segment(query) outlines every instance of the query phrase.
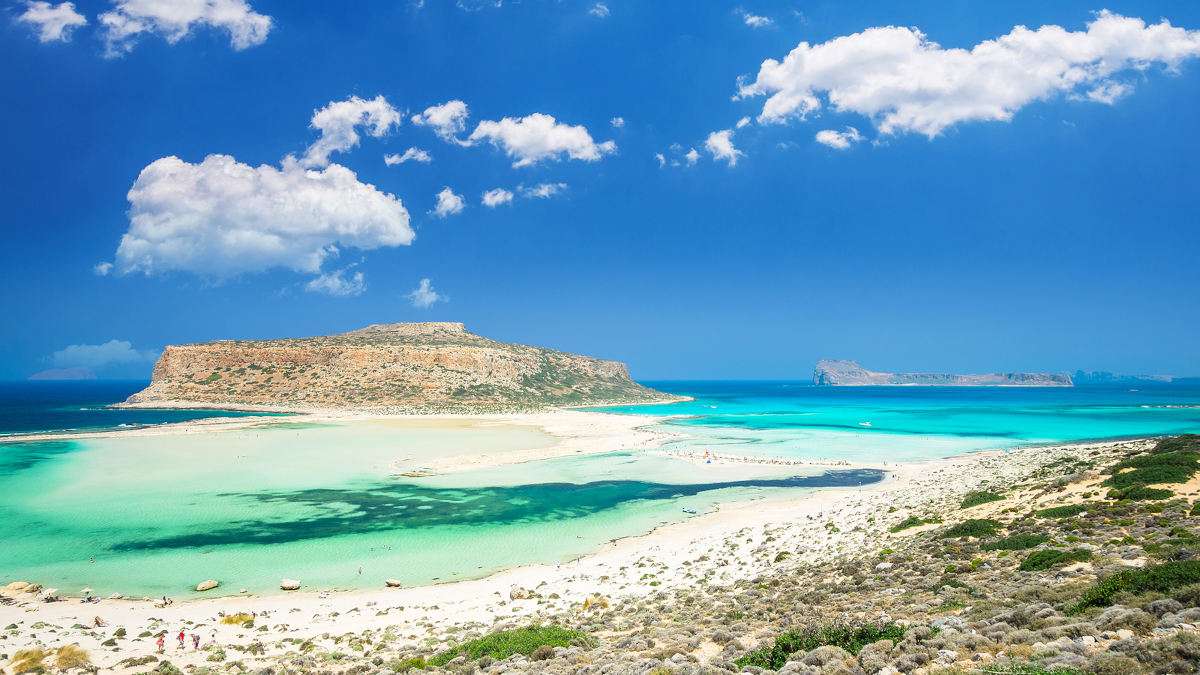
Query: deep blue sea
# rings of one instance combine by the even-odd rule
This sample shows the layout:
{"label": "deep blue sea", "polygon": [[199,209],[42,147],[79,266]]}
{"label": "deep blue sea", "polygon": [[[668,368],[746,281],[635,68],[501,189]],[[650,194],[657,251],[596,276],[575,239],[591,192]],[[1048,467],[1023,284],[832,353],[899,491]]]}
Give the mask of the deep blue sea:
{"label": "deep blue sea", "polygon": [[122,401],[147,386],[149,381],[96,381],[36,381],[0,382],[0,434],[90,429],[122,428],[184,421],[210,417],[241,416],[245,414],[223,411],[185,410],[134,410],[108,409],[103,406]]}

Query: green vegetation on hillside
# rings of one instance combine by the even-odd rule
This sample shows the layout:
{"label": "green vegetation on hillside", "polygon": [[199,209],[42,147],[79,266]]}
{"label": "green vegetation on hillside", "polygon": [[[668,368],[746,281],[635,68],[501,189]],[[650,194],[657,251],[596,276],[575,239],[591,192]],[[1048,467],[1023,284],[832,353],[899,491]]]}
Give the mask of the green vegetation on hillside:
{"label": "green vegetation on hillside", "polygon": [[787,662],[789,656],[801,651],[808,651],[824,646],[838,647],[855,656],[864,646],[882,640],[900,641],[909,627],[904,627],[890,623],[859,625],[836,623],[790,631],[776,637],[774,645],[753,651],[735,660],[735,664],[740,667],[753,666],[771,669],[781,669]]}
{"label": "green vegetation on hillside", "polygon": [[1070,551],[1062,550],[1048,549],[1033,552],[1017,567],[1021,571],[1034,571],[1043,570],[1072,563],[1089,561],[1092,557],[1092,552],[1085,550],[1074,550]]}
{"label": "green vegetation on hillside", "polygon": [[1013,551],[1030,549],[1049,541],[1049,537],[1037,534],[1017,534],[994,541],[985,543],[981,545],[981,549],[985,551],[992,551],[996,550]]}
{"label": "green vegetation on hillside", "polygon": [[969,519],[958,524],[948,529],[941,534],[941,538],[949,538],[972,537],[978,538],[994,536],[998,534],[1002,526],[998,521],[991,519]]}
{"label": "green vegetation on hillside", "polygon": [[1036,516],[1042,518],[1055,518],[1062,519],[1077,516],[1094,508],[1092,504],[1082,503],[1041,509],[1035,512]]}
{"label": "green vegetation on hillside", "polygon": [[961,508],[968,508],[987,503],[1004,500],[1003,496],[993,492],[984,490],[985,491],[977,491],[969,493],[964,497]]}
{"label": "green vegetation on hillside", "polygon": [[914,527],[921,526],[927,524],[934,524],[942,522],[938,518],[924,519],[914,515],[908,517],[891,528],[889,531],[895,533]]}
{"label": "green vegetation on hillside", "polygon": [[1187,560],[1185,561],[1172,561],[1138,570],[1125,570],[1109,576],[1084,594],[1077,603],[1067,613],[1076,614],[1090,607],[1105,607],[1111,605],[1115,596],[1122,591],[1137,594],[1153,591],[1163,592],[1200,582],[1200,560]]}
{"label": "green vegetation on hillside", "polygon": [[554,647],[567,647],[576,645],[589,648],[595,646],[595,639],[580,632],[553,626],[535,626],[499,632],[466,642],[451,649],[439,653],[429,660],[429,664],[442,667],[457,656],[462,655],[468,659],[473,660],[488,656],[498,660],[502,660],[514,654],[532,655],[534,651],[543,646]]}

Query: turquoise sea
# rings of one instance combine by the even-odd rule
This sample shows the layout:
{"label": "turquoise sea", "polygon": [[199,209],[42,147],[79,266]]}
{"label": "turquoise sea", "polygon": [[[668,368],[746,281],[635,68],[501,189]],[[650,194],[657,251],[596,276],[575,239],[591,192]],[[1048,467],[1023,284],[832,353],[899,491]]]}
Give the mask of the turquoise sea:
{"label": "turquoise sea", "polygon": [[[826,486],[850,486],[882,479],[882,471],[766,466],[733,479],[704,465],[637,451],[580,456],[421,479],[396,478],[392,462],[437,456],[544,447],[554,440],[535,428],[376,421],[313,425],[281,420],[243,430],[0,444],[0,517],[7,527],[0,553],[0,581],[32,580],[72,594],[87,586],[103,594],[189,597],[191,587],[205,578],[219,579],[222,592],[271,592],[282,577],[300,578],[307,588],[375,588],[388,576],[417,584],[472,577],[525,563],[554,563],[594,551],[605,542],[686,518],[683,507],[705,512],[721,501],[797,495]],[[1116,389],[821,388],[786,382],[655,382],[652,387],[697,397],[692,403],[610,410],[670,416],[663,424],[681,435],[668,449],[772,457],[905,462],[999,447],[1200,431],[1200,391],[1166,388],[1134,392]],[[29,401],[0,400],[0,419],[20,418]]]}
{"label": "turquoise sea", "polygon": [[653,407],[599,408],[605,411],[673,416],[665,426],[689,437],[667,446],[678,450],[711,449],[722,453],[810,459],[823,458],[867,461],[916,461],[998,448],[1181,433],[1200,431],[1200,389],[1165,386],[1140,388],[1032,387],[917,387],[911,386],[819,387],[803,382],[658,381],[645,383],[655,389],[693,396],[695,401]]}

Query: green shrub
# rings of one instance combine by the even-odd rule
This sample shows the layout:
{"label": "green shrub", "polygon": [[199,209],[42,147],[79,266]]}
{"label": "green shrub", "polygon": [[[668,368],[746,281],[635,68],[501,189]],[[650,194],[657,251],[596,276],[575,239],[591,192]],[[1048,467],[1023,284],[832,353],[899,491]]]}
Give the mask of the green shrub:
{"label": "green shrub", "polygon": [[1086,503],[1082,503],[1042,509],[1035,512],[1035,516],[1043,518],[1055,518],[1062,519],[1076,516],[1082,513],[1093,509],[1095,505]]}
{"label": "green shrub", "polygon": [[525,628],[499,632],[466,642],[454,648],[439,653],[427,661],[430,665],[443,666],[457,656],[462,655],[471,661],[488,655],[500,661],[514,654],[530,655],[540,646],[560,647],[577,646],[591,648],[595,646],[596,641],[580,632],[553,626],[540,627],[535,625]]}
{"label": "green shrub", "polygon": [[992,519],[969,519],[954,526],[945,531],[941,534],[941,538],[970,537],[982,538],[997,535],[1002,526],[999,522]]}
{"label": "green shrub", "polygon": [[406,672],[413,669],[423,670],[429,665],[423,657],[414,657],[402,661],[394,667],[394,672]]}
{"label": "green shrub", "polygon": [[1175,495],[1171,490],[1156,488],[1150,488],[1143,485],[1135,485],[1127,488],[1110,490],[1107,498],[1118,500],[1162,500],[1169,499]]}
{"label": "green shrub", "polygon": [[1156,445],[1153,449],[1149,451],[1152,454],[1158,454],[1183,451],[1200,452],[1200,435],[1196,434],[1183,434],[1178,436],[1161,440]]}
{"label": "green shrub", "polygon": [[938,519],[922,519],[919,517],[914,515],[907,518],[888,530],[894,534],[903,530],[927,524],[932,524],[942,522]]}
{"label": "green shrub", "polygon": [[1190,511],[1190,515],[1195,517],[1196,516],[1200,516],[1200,501],[1197,501],[1192,507]]}
{"label": "green shrub", "polygon": [[1151,466],[1126,471],[1116,474],[1105,480],[1102,484],[1109,487],[1121,488],[1139,484],[1185,483],[1197,472],[1197,467],[1193,464],[1188,466],[1171,465]]}
{"label": "green shrub", "polygon": [[1071,563],[1091,560],[1092,556],[1091,551],[1081,550],[1064,551],[1060,550],[1040,550],[1032,553],[1021,563],[1018,569],[1022,571],[1033,571],[1042,570]]}
{"label": "green shrub", "polygon": [[1169,484],[1186,482],[1200,470],[1200,442],[1195,435],[1188,435],[1160,441],[1150,453],[1127,458],[1113,466],[1111,470],[1113,474],[1101,484],[1117,489],[1128,488],[1139,485]]}
{"label": "green shrub", "polygon": [[1118,593],[1124,591],[1136,594],[1152,591],[1164,592],[1191,584],[1200,582],[1200,561],[1194,560],[1172,561],[1136,570],[1125,570],[1107,577],[1083,594],[1077,604],[1069,610],[1067,614],[1076,614],[1090,607],[1103,607],[1111,605],[1113,597]]}
{"label": "green shrub", "polygon": [[1006,551],[1024,550],[1033,548],[1045,542],[1049,541],[1049,537],[1043,535],[1027,534],[1018,534],[994,541],[982,544],[981,549],[987,551],[1001,550]]}
{"label": "green shrub", "polygon": [[836,623],[790,631],[777,636],[774,645],[753,651],[735,660],[735,664],[740,667],[753,666],[775,670],[786,664],[788,657],[796,652],[813,650],[821,646],[836,646],[856,655],[864,646],[885,639],[900,641],[908,627],[903,627],[890,623],[857,625]]}
{"label": "green shrub", "polygon": [[976,491],[967,494],[964,498],[962,503],[961,508],[968,508],[986,503],[1004,500],[1004,496],[988,491]]}

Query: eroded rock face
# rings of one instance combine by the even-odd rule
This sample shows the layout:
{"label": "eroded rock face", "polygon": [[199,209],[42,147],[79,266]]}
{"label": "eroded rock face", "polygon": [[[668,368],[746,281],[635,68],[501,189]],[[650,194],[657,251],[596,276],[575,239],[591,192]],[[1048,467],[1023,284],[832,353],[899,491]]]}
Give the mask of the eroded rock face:
{"label": "eroded rock face", "polygon": [[156,364],[150,386],[129,398],[127,405],[156,405],[271,406],[295,409],[330,408],[483,409],[646,402],[673,398],[633,383],[624,364],[541,348],[497,342],[467,332],[462,324],[433,322],[375,325],[347,333],[321,337],[266,340],[232,340],[168,346]]}
{"label": "eroded rock face", "polygon": [[1074,386],[1070,375],[1050,373],[995,373],[973,374],[919,373],[887,373],[870,371],[851,360],[822,360],[815,366],[813,384],[829,386],[864,385],[918,385],[941,386]]}

